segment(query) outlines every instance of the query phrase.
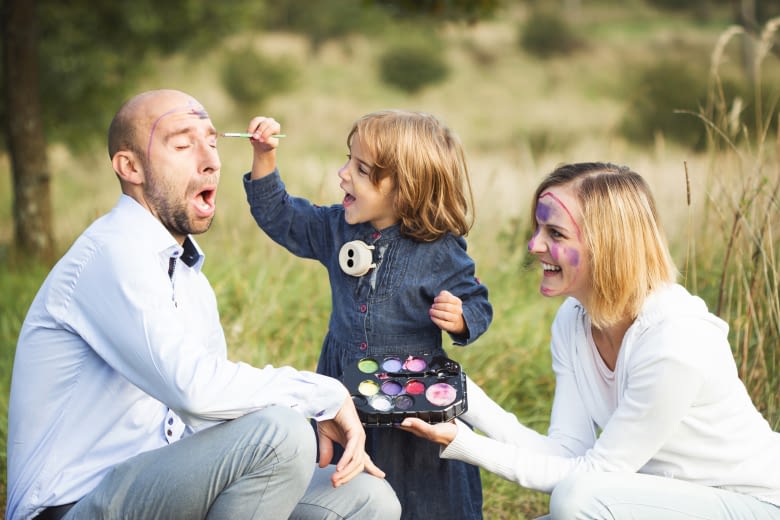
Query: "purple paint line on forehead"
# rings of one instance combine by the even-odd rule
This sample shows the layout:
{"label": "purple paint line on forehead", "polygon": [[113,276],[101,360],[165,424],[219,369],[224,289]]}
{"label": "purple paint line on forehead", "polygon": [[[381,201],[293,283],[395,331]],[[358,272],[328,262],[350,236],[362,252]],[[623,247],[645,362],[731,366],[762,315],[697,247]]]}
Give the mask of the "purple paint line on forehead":
{"label": "purple paint line on forehead", "polygon": [[539,198],[540,200],[546,197],[550,197],[559,204],[566,213],[572,222],[576,230],[578,239],[581,239],[581,232],[579,227],[577,223],[572,214],[564,203],[556,196],[550,192],[544,192]]}

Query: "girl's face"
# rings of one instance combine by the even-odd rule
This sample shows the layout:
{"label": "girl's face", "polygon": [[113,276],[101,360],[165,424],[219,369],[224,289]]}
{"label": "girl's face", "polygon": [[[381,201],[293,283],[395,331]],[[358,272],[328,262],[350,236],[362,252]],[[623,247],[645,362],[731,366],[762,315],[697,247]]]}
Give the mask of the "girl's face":
{"label": "girl's face", "polygon": [[541,194],[537,202],[536,213],[536,230],[528,244],[528,250],[539,258],[543,271],[540,293],[545,296],[572,296],[583,302],[587,301],[587,296],[590,291],[590,269],[588,252],[583,241],[580,222],[581,216],[581,208],[571,185],[553,186]]}
{"label": "girl's face", "polygon": [[393,190],[392,181],[388,176],[381,180],[378,186],[373,185],[369,177],[369,173],[374,164],[374,159],[362,147],[359,139],[355,138],[351,144],[347,162],[340,168],[338,174],[341,180],[340,188],[346,192],[343,202],[346,223],[353,224],[370,222],[373,227],[379,230],[384,229],[398,222],[398,216],[393,206]]}

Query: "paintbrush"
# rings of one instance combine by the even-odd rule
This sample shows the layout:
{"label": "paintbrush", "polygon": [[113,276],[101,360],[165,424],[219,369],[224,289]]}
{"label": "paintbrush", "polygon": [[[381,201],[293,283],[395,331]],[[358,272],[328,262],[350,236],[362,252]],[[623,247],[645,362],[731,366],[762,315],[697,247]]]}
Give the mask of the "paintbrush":
{"label": "paintbrush", "polygon": [[[224,132],[219,134],[220,136],[225,137],[251,138],[253,135],[252,133],[234,132]],[[276,138],[282,138],[286,137],[286,134],[274,134],[269,137]]]}

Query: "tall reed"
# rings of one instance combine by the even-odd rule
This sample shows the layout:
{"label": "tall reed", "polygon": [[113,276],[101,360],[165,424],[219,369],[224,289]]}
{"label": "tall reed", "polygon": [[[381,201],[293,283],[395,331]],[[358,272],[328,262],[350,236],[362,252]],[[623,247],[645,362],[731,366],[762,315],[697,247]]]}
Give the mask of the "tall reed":
{"label": "tall reed", "polygon": [[742,28],[733,27],[723,33],[711,56],[711,77],[708,101],[698,114],[706,126],[709,140],[710,174],[706,206],[701,214],[700,235],[707,237],[708,243],[698,245],[693,263],[702,273],[701,279],[695,273],[688,283],[711,283],[702,290],[711,296],[713,311],[731,325],[730,337],[740,376],[757,406],[775,429],[780,428],[780,369],[780,280],[778,276],[780,245],[780,200],[780,124],[776,96],[769,106],[764,106],[765,94],[762,90],[761,71],[780,27],[780,17],[767,22],[754,48],[753,61],[745,68],[754,75],[747,80],[752,87],[754,118],[747,117],[744,100],[736,96],[729,98],[724,89],[720,71],[727,45],[736,37],[751,38]]}

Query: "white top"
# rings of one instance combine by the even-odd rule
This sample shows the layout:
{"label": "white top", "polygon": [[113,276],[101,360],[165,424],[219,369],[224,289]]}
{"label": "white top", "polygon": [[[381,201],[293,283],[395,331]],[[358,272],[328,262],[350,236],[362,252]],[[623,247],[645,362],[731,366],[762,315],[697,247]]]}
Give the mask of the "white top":
{"label": "white top", "polygon": [[590,319],[578,301],[570,297],[561,306],[552,327],[552,354],[556,383],[549,433],[546,437],[520,424],[515,416],[498,407],[472,380],[467,383],[469,406],[462,419],[492,438],[484,437],[460,425],[456,438],[440,455],[444,458],[459,459],[477,465],[528,488],[549,492],[569,474],[588,471],[635,472],[671,477],[751,495],[780,506],[780,436],[757,411],[739,377],[727,338],[727,324],[707,311],[705,303],[676,284],[652,294],[624,338],[613,373],[604,364],[590,335]]}
{"label": "white top", "polygon": [[[188,434],[273,404],[297,408],[304,416],[321,420],[333,418],[349,394],[336,379],[287,367],[256,368],[245,363],[229,361],[214,292],[201,270],[204,256],[189,236],[183,249],[157,219],[131,198],[123,195],[114,209],[91,225],[52,270],[31,305],[20,334],[14,365],[8,415],[8,486],[7,519],[31,519],[42,507],[74,502],[92,490],[111,467],[139,453],[158,448]],[[172,277],[168,275],[170,257],[178,257]]]}

